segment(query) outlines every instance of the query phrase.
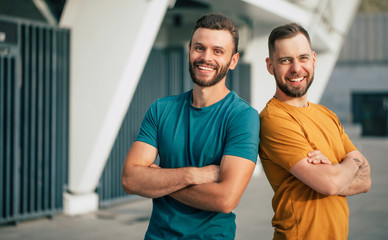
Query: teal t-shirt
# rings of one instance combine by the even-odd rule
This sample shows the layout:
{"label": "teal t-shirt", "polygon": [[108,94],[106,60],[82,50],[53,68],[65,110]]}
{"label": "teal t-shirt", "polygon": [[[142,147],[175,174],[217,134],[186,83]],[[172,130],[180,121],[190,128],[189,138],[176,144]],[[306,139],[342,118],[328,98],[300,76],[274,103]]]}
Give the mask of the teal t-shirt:
{"label": "teal t-shirt", "polygon": [[[192,106],[192,90],[176,96],[164,97],[153,103],[147,112],[142,123],[140,131],[136,141],[141,141],[149,144],[158,149],[161,168],[175,168],[191,166],[200,167],[215,164],[219,165],[223,155],[231,155],[246,158],[256,163],[258,154],[260,122],[258,112],[240,98],[232,91],[222,100],[208,107],[198,108]],[[168,196],[153,199],[153,209],[145,239],[234,239],[236,228],[234,212],[228,214],[197,209],[183,204]]]}

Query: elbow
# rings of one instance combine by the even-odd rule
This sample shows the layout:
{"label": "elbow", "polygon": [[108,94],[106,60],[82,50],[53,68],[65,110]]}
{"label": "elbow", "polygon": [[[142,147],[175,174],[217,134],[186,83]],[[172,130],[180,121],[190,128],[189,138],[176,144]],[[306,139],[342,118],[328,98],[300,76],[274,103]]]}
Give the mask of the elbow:
{"label": "elbow", "polygon": [[125,193],[127,194],[131,194],[132,193],[130,189],[130,185],[129,187],[128,185],[124,179],[122,179],[122,187]]}
{"label": "elbow", "polygon": [[132,184],[130,184],[131,182],[128,178],[127,176],[123,175],[121,179],[121,181],[122,187],[125,193],[128,194],[134,194],[134,192],[132,188],[133,188]]}
{"label": "elbow", "polygon": [[219,207],[218,211],[222,213],[223,213],[227,214],[232,212],[237,206],[240,200],[233,197],[224,197],[224,198],[220,200],[218,205]]}
{"label": "elbow", "polygon": [[370,178],[366,181],[364,192],[365,193],[369,192],[370,188],[371,188],[372,182]]}
{"label": "elbow", "polygon": [[224,213],[227,214],[232,212],[235,208],[235,206],[226,204],[222,205],[220,205],[218,212]]}

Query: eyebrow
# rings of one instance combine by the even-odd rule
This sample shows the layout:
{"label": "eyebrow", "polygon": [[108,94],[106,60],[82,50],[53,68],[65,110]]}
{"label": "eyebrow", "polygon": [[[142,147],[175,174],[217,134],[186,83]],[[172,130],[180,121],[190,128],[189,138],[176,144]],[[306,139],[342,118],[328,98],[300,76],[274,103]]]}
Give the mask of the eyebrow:
{"label": "eyebrow", "polygon": [[[210,48],[222,49],[220,50],[226,51],[226,49],[224,47],[220,46],[213,46]],[[205,46],[203,44],[199,42],[195,42],[194,44],[193,42],[193,46]]]}
{"label": "eyebrow", "polygon": [[[280,57],[278,58],[279,62],[281,60],[288,59],[292,59],[294,58],[289,56],[285,56],[284,57]],[[297,56],[298,58],[301,57],[309,57],[312,55],[308,53],[304,53],[306,54],[302,54]]]}
{"label": "eyebrow", "polygon": [[299,55],[299,57],[306,57],[307,56],[308,57],[312,55],[308,53],[303,54]]}

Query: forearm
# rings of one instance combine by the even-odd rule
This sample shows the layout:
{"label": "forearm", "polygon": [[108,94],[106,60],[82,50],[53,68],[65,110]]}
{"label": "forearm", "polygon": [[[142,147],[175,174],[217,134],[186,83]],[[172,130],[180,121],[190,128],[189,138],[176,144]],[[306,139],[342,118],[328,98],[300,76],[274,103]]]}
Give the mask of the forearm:
{"label": "forearm", "polygon": [[122,178],[122,185],[126,193],[131,194],[137,194],[146,197],[155,198],[163,196],[179,190],[188,186],[195,183],[190,176],[190,169],[188,168],[166,169],[150,167],[138,166],[131,166],[123,171]]}
{"label": "forearm", "polygon": [[224,157],[221,163],[220,180],[216,182],[192,186],[185,188],[170,195],[177,200],[189,206],[204,210],[228,213],[232,211],[238,204],[244,191],[246,189],[255,167],[255,163],[249,160],[232,156],[224,156]]}
{"label": "forearm", "polygon": [[342,196],[353,195],[369,191],[371,185],[370,172],[370,167],[368,162],[362,154],[357,150],[347,153],[345,157],[340,164],[331,164],[324,154],[322,154],[318,149],[309,153],[307,160],[310,164],[310,174],[305,174],[308,170],[303,167],[303,161],[291,172],[294,174],[312,188],[320,193],[328,195],[344,195]]}
{"label": "forearm", "polygon": [[355,175],[352,182],[348,188],[343,191],[338,194],[340,195],[347,196],[359,194],[368,192],[371,186],[370,167],[370,166],[368,162],[364,157],[363,161]]}
{"label": "forearm", "polygon": [[154,162],[158,153],[157,149],[152,146],[142,142],[135,142],[129,151],[123,167],[122,176],[122,186],[126,193],[131,194],[137,194],[142,196],[155,198],[170,194],[171,193],[193,184],[200,184],[214,182],[219,178],[219,166],[211,165],[200,168],[193,167],[175,168],[159,168]]}
{"label": "forearm", "polygon": [[208,184],[196,185],[188,187],[173,193],[170,196],[174,198],[180,202],[192,207],[208,211],[212,211],[228,213],[232,211],[237,205],[241,196],[237,196],[240,194],[229,191],[223,187],[223,184],[219,183],[210,183]]}
{"label": "forearm", "polygon": [[357,171],[358,167],[356,163],[350,158],[346,158],[339,164],[317,164],[317,165],[308,163],[308,159],[306,158],[300,161],[293,166],[290,171],[293,175],[316,191],[323,194],[328,195],[337,195],[342,192],[350,186]]}
{"label": "forearm", "polygon": [[332,179],[334,184],[333,186],[335,187],[334,191],[329,194],[330,195],[343,195],[343,194],[351,185],[358,170],[358,166],[355,162],[355,160],[349,157],[347,157],[339,164],[336,165],[341,168],[341,169],[336,176]]}

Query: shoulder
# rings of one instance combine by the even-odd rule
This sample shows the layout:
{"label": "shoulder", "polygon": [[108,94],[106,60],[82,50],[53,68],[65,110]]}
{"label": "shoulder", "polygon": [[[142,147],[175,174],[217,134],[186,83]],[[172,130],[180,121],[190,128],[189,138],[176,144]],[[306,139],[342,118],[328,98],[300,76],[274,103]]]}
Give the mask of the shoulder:
{"label": "shoulder", "polygon": [[189,91],[181,94],[168,96],[157,99],[154,103],[155,104],[166,104],[178,102],[186,100],[191,94],[191,91]]}
{"label": "shoulder", "polygon": [[314,111],[318,111],[329,116],[330,117],[334,119],[338,119],[336,114],[328,108],[323,105],[312,103],[309,102],[309,103],[313,109]]}
{"label": "shoulder", "polygon": [[287,105],[282,103],[273,97],[272,99],[268,101],[266,105],[262,110],[260,113],[260,118],[263,125],[267,122],[272,124],[271,125],[275,124],[279,121],[286,120],[288,121],[293,120],[293,115],[291,111]]}
{"label": "shoulder", "polygon": [[160,98],[153,102],[150,107],[152,109],[158,109],[171,108],[178,105],[180,106],[185,103],[191,94],[191,91],[190,91],[177,95],[173,95]]}
{"label": "shoulder", "polygon": [[229,112],[234,116],[238,117],[239,119],[248,118],[252,118],[253,121],[259,120],[259,115],[258,111],[254,108],[247,102],[241,98],[234,92],[230,93],[232,94],[229,100],[226,104],[228,107]]}
{"label": "shoulder", "polygon": [[228,104],[234,108],[231,108],[237,111],[245,111],[249,112],[256,113],[258,114],[257,110],[253,108],[250,104],[237,95],[235,92],[231,92],[231,96]]}

